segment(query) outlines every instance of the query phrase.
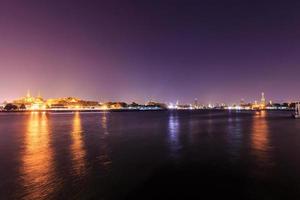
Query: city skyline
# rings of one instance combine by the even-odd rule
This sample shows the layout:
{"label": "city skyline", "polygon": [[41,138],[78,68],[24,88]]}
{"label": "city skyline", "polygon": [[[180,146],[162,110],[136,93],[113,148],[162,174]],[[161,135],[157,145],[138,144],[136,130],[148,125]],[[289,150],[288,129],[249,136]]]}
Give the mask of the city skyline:
{"label": "city skyline", "polygon": [[274,102],[271,100],[267,100],[264,92],[261,93],[261,97],[259,101],[248,102],[243,99],[241,99],[239,103],[228,104],[224,103],[200,103],[195,98],[193,103],[179,103],[178,99],[176,103],[170,102],[163,102],[152,100],[143,103],[135,102],[115,101],[103,102],[92,100],[82,99],[75,97],[70,97],[49,98],[47,99],[42,97],[40,93],[37,96],[31,95],[30,91],[28,90],[25,96],[0,104],[0,111],[9,112],[23,112],[28,111],[33,112],[37,111],[46,112],[46,111],[53,112],[59,111],[60,112],[69,112],[78,111],[89,112],[94,111],[98,112],[105,111],[140,111],[174,110],[199,110],[203,109],[230,110],[256,110],[254,111],[263,110],[289,110],[294,108],[299,105],[298,101],[294,102],[283,102],[285,103]]}
{"label": "city skyline", "polygon": [[109,101],[144,102],[150,99],[165,102],[191,102],[196,98],[203,103],[214,102],[234,103],[243,98],[248,101],[259,100],[258,94],[264,91],[269,99],[280,102],[300,99],[297,86],[300,82],[299,36],[300,2],[283,3],[264,1],[257,2],[215,1],[211,2],[177,1],[126,2],[121,1],[77,2],[60,1],[59,3],[30,1],[14,3],[10,1],[2,1],[0,8],[0,69],[2,73],[0,92],[0,101],[11,100],[20,96],[29,88],[37,93],[41,91],[42,95],[47,98],[53,97],[72,96],[94,100]]}
{"label": "city skyline", "polygon": [[17,100],[24,98],[34,98],[47,100],[51,99],[70,98],[76,98],[78,99],[90,101],[102,103],[111,102],[118,102],[133,103],[146,104],[149,102],[158,102],[168,104],[192,104],[190,105],[197,103],[197,104],[206,105],[212,104],[213,105],[222,105],[220,104],[229,105],[237,105],[251,103],[263,102],[268,103],[287,103],[300,102],[297,100],[279,101],[275,101],[272,99],[266,96],[265,92],[261,92],[259,97],[258,95],[254,98],[239,98],[241,99],[234,101],[236,102],[223,102],[225,101],[215,102],[210,101],[208,102],[204,102],[197,98],[192,99],[190,102],[179,102],[178,98],[175,100],[167,102],[161,101],[158,99],[153,99],[149,98],[143,102],[135,101],[128,102],[123,99],[110,100],[106,100],[92,99],[88,97],[82,97],[67,95],[57,97],[49,96],[51,97],[46,97],[42,95],[41,96],[41,91],[38,91],[36,95],[29,90],[27,90],[26,94],[24,93],[13,99],[6,100],[2,101],[0,101],[0,103],[6,102],[7,103],[12,103]]}

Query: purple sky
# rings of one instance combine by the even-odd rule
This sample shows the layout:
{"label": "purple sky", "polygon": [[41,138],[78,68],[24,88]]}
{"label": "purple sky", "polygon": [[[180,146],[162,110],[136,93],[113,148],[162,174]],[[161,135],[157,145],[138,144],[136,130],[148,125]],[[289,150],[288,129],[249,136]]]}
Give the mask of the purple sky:
{"label": "purple sky", "polygon": [[150,99],[168,102],[177,100],[188,103],[197,97],[200,102],[238,102],[243,97],[246,101],[259,100],[261,91],[265,91],[267,99],[278,101],[300,99],[300,1],[284,1],[277,3],[270,1],[201,1],[197,0],[143,1],[134,0],[80,1],[29,1],[21,1],[1,0],[0,5],[0,68],[1,72],[0,93],[0,101],[12,99],[24,95],[29,88],[34,95],[40,92],[45,97],[75,96],[88,99],[105,101],[110,100],[118,100],[144,102]]}

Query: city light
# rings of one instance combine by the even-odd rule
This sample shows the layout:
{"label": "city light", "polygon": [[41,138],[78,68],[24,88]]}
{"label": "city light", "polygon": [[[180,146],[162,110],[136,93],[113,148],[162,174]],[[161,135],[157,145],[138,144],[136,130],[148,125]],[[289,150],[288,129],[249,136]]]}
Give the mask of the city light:
{"label": "city light", "polygon": [[95,101],[88,101],[84,100],[74,97],[70,97],[46,99],[42,98],[40,94],[36,97],[32,96],[29,91],[25,96],[15,100],[11,102],[6,102],[0,105],[0,111],[87,111],[128,110],[141,110],[145,111],[150,110],[189,110],[212,109],[235,110],[279,110],[294,109],[295,103],[282,104],[274,103],[271,100],[267,102],[264,91],[261,93],[261,97],[260,101],[255,101],[252,103],[245,103],[244,99],[241,100],[240,104],[233,103],[233,104],[216,103],[200,104],[198,103],[198,99],[194,100],[193,104],[181,104],[177,99],[176,103],[171,102],[167,104],[155,102],[150,101],[143,105],[137,104],[133,102],[132,104],[128,104],[124,102],[111,102],[103,103]]}

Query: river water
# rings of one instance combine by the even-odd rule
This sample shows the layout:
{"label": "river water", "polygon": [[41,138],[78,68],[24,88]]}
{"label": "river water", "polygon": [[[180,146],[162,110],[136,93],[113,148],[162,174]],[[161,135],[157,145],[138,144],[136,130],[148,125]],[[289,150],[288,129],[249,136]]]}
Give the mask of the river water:
{"label": "river water", "polygon": [[0,113],[0,199],[22,199],[26,200],[43,199],[155,199],[162,198],[169,199],[177,197],[189,199],[196,197],[206,199],[216,199],[228,197],[232,199],[300,199],[300,120],[291,119],[291,112],[271,111],[254,112],[204,111],[162,111],[152,112],[57,113]]}

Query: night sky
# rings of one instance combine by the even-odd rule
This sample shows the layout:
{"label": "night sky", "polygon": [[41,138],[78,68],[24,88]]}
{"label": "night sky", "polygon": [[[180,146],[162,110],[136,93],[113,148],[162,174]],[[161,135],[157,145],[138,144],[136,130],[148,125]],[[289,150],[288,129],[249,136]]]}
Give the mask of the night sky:
{"label": "night sky", "polygon": [[43,97],[77,96],[81,98],[102,101],[117,100],[144,102],[150,99],[165,102],[176,101],[190,103],[196,98],[202,103],[215,102],[224,102],[228,103],[239,102],[242,97],[247,101],[259,100],[262,90],[266,93],[267,99],[278,101],[300,99],[300,1],[282,1],[278,4],[274,1],[234,1],[222,0],[216,1],[188,0],[176,1],[134,0],[82,1],[40,1],[24,1],[0,0],[0,68],[1,72],[0,93],[0,101],[13,99],[25,95],[28,88],[36,95],[40,92]]}

